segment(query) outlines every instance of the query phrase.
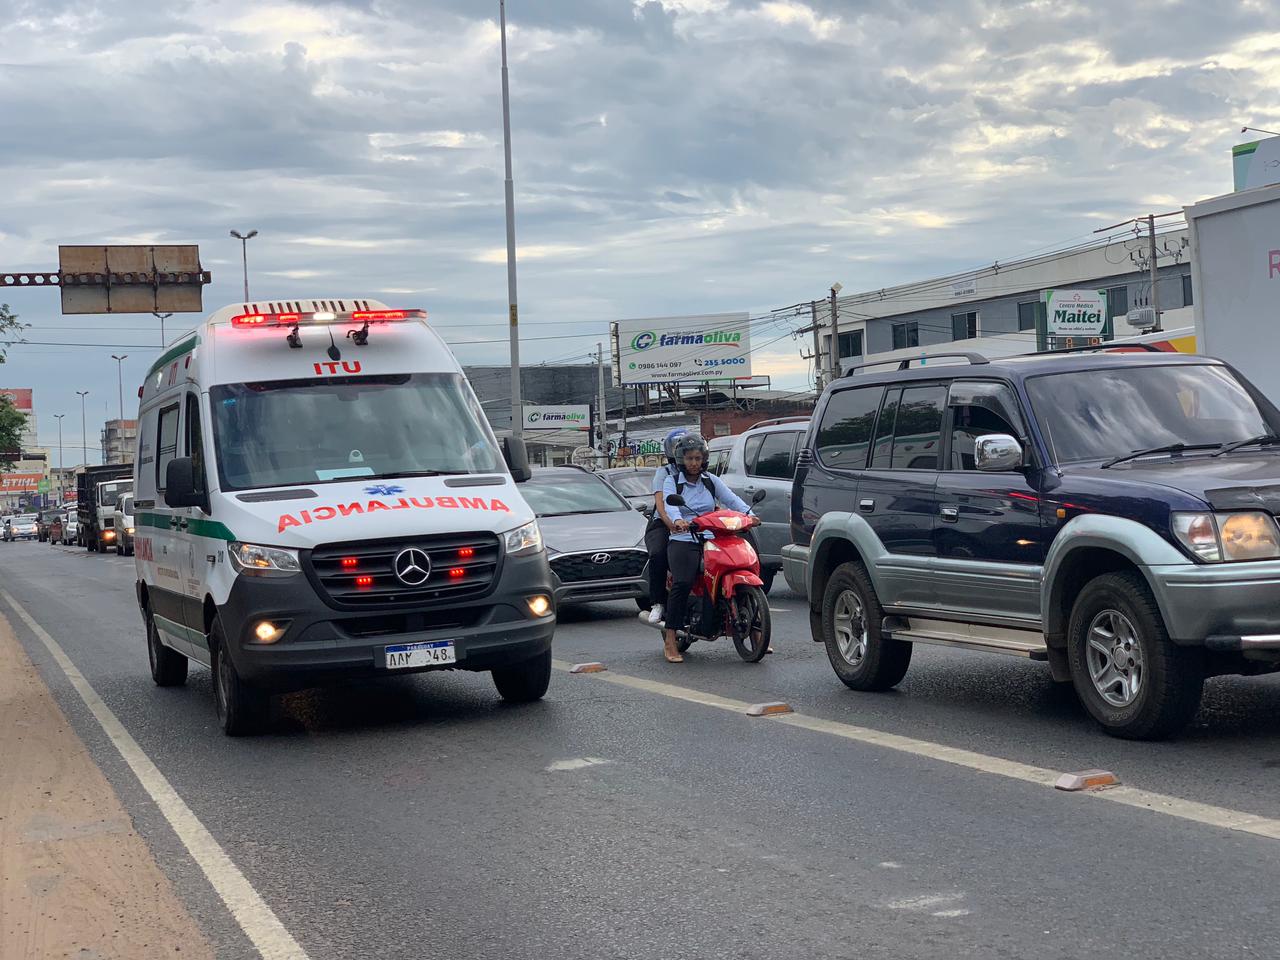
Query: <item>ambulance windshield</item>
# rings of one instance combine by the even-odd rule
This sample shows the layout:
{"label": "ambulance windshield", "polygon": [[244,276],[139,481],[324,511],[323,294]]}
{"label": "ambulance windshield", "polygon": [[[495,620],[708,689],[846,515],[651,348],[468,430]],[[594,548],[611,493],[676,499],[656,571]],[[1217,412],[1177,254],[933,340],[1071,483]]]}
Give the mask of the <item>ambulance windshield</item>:
{"label": "ambulance windshield", "polygon": [[432,373],[276,381],[214,386],[209,391],[221,488],[228,490],[352,480],[443,474],[490,473],[504,470],[494,438],[470,389],[460,374]]}

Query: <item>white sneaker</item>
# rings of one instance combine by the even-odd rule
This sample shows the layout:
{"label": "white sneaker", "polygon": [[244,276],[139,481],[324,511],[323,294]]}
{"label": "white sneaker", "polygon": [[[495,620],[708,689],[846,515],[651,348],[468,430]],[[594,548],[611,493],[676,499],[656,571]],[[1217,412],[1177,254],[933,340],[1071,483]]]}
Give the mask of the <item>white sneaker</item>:
{"label": "white sneaker", "polygon": [[654,604],[649,612],[648,621],[649,625],[656,625],[662,622],[664,609],[662,604]]}

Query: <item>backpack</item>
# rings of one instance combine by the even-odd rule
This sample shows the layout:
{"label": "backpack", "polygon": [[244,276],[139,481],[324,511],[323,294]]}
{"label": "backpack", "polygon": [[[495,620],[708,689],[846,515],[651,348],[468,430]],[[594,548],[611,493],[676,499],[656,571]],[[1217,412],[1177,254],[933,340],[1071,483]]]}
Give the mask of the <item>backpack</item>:
{"label": "backpack", "polygon": [[[703,485],[712,496],[714,505],[718,510],[722,507],[716,496],[715,486],[708,475],[704,473],[700,478]],[[683,495],[683,490],[686,484],[678,480],[675,485],[677,495]]]}

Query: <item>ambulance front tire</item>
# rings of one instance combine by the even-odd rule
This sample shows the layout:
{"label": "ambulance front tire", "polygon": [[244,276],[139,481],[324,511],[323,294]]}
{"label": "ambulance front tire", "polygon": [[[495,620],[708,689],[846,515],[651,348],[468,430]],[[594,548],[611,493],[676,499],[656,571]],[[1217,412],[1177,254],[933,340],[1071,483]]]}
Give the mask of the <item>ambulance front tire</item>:
{"label": "ambulance front tire", "polygon": [[270,703],[270,695],[268,691],[250,685],[240,678],[231,657],[227,654],[223,631],[219,620],[215,619],[211,631],[210,637],[213,648],[212,662],[215,698],[219,722],[225,734],[234,737],[253,735],[261,731],[268,719]]}
{"label": "ambulance front tire", "polygon": [[187,658],[165,646],[161,641],[152,616],[148,612],[145,619],[151,674],[156,685],[163,687],[183,685],[187,679],[189,662]]}
{"label": "ambulance front tire", "polygon": [[492,669],[493,680],[499,694],[507,703],[528,703],[541,699],[549,688],[552,666],[551,652],[549,649],[535,657],[512,666]]}

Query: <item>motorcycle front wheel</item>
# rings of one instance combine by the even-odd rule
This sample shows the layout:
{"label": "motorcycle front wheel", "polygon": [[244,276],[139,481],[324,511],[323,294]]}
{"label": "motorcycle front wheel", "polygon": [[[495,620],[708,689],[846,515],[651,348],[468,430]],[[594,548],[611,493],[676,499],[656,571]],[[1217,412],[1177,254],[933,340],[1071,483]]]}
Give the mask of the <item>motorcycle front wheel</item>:
{"label": "motorcycle front wheel", "polygon": [[739,585],[731,602],[730,621],[734,645],[740,657],[745,661],[751,663],[759,662],[767,653],[770,643],[771,625],[770,612],[766,595],[760,587],[748,585]]}

